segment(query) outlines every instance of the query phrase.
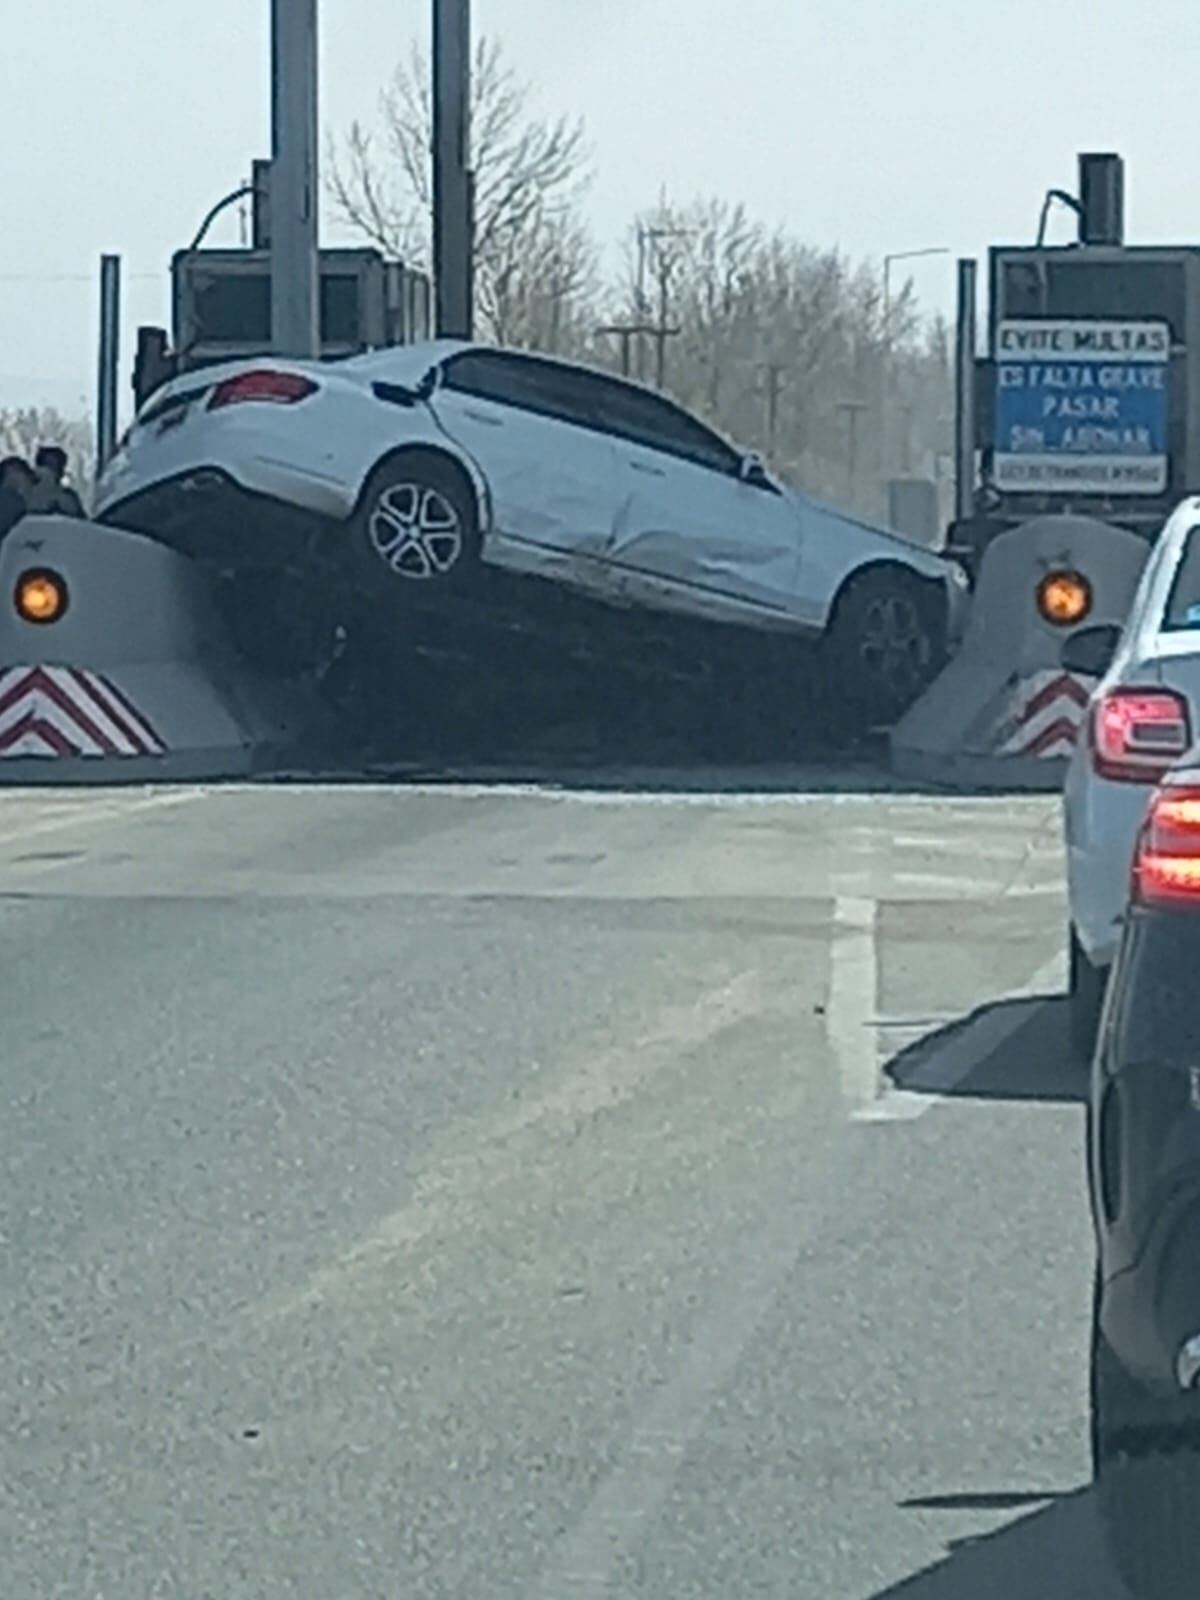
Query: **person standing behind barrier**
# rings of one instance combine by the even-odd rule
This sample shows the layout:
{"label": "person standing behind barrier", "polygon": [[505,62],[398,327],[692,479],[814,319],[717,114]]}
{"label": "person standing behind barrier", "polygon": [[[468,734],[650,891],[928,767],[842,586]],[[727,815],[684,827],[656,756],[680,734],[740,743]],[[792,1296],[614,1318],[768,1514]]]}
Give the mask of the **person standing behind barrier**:
{"label": "person standing behind barrier", "polygon": [[38,448],[35,458],[37,480],[30,504],[30,510],[39,513],[56,513],[80,517],[86,514],[77,492],[63,482],[67,463],[66,452],[59,446],[43,445]]}
{"label": "person standing behind barrier", "polygon": [[30,499],[37,485],[37,475],[21,456],[9,456],[0,461],[0,540],[4,537],[29,510]]}

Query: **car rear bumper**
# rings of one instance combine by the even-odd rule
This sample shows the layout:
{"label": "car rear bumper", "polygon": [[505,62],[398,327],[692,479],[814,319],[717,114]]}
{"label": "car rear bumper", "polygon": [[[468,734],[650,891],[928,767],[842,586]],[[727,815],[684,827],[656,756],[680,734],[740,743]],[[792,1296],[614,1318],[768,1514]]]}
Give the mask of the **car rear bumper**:
{"label": "car rear bumper", "polygon": [[295,503],[251,490],[223,470],[209,467],[183,473],[142,488],[127,498],[110,500],[97,514],[98,521],[145,534],[211,567],[238,570],[265,568],[275,571],[294,565],[311,565],[329,536],[329,520]]}
{"label": "car rear bumper", "polygon": [[352,510],[356,491],[336,462],[315,449],[305,454],[282,436],[276,420],[265,422],[236,418],[236,429],[230,428],[228,419],[190,424],[160,437],[135,438],[118,451],[101,476],[95,499],[97,514],[116,521],[122,505],[216,471],[246,492],[324,516],[343,519]]}

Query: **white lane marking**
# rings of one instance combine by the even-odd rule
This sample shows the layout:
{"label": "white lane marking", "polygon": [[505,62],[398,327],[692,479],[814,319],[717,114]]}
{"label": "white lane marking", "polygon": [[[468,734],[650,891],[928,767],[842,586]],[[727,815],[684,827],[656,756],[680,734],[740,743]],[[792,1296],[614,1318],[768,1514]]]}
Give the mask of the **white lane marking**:
{"label": "white lane marking", "polygon": [[972,860],[1011,860],[1014,853],[1013,843],[1005,838],[989,843],[971,835],[948,836],[943,832],[938,834],[924,834],[920,835],[893,833],[889,837],[890,848],[894,851],[907,851],[927,853],[943,857],[949,854],[967,856]]}
{"label": "white lane marking", "polygon": [[[901,786],[891,789],[878,773],[810,768],[780,773],[772,783],[760,768],[741,773],[725,768],[710,788],[681,786],[700,775],[678,768],[652,771],[629,770],[612,776],[612,782],[595,788],[574,786],[570,775],[520,781],[499,774],[495,779],[449,777],[439,781],[403,775],[337,779],[336,775],[273,774],[255,782],[237,781],[221,784],[222,794],[305,795],[310,793],[404,795],[461,799],[528,798],[572,804],[623,806],[807,807],[817,805],[866,809],[877,814],[881,800],[898,809],[911,806],[924,817],[931,813],[957,821],[972,821],[980,804],[1008,821],[1021,811],[1046,809],[1045,797],[1037,795],[1000,796],[984,795],[965,800],[937,792],[913,793]],[[878,781],[876,789],[862,786]]]}
{"label": "white lane marking", "polygon": [[[920,1089],[888,1087],[879,1098],[851,1113],[852,1122],[913,1121],[950,1097],[955,1089],[1026,1024],[1031,1014],[1028,1006],[1010,1004],[988,1012],[954,1032],[916,1071]],[[1010,1001],[1030,1000],[1062,985],[1062,956],[1057,954],[1042,965],[1024,987],[1003,999]]]}
{"label": "white lane marking", "polygon": [[832,937],[830,982],[825,1021],[827,1038],[836,1062],[844,1095],[852,1108],[873,1102],[879,1091],[879,1036],[874,1021],[877,1011],[877,943],[878,909],[876,900],[867,896],[839,895],[836,899]]}
{"label": "white lane marking", "polygon": [[[115,804],[81,802],[68,811],[49,816],[40,816],[28,824],[7,832],[0,832],[0,847],[22,843],[27,840],[86,824],[94,825],[122,819],[148,810],[165,808],[189,802],[202,797],[205,790],[158,793],[138,799],[132,799]],[[3,797],[0,790],[0,806]]]}

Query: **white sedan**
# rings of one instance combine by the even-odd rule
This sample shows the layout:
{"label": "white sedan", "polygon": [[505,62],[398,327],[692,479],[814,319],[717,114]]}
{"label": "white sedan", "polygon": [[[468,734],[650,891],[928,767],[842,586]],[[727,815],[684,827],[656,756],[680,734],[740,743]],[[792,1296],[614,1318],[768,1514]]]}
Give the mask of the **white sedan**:
{"label": "white sedan", "polygon": [[890,720],[915,697],[960,629],[968,595],[960,568],[944,558],[806,498],[773,477],[755,454],[742,452],[661,394],[588,367],[493,347],[436,342],[392,348],[325,365],[264,357],[193,371],[165,385],[145,404],[97,486],[97,514],[102,520],[140,529],[225,569],[339,573],[374,595],[463,590],[484,567],[550,580],[610,605],[673,612],[713,622],[824,638],[839,691],[866,718]]}
{"label": "white sedan", "polygon": [[1073,1040],[1081,1055],[1090,1052],[1110,966],[1117,949],[1126,907],[1135,845],[1155,784],[1190,747],[1200,722],[1200,497],[1185,500],[1173,513],[1148,558],[1123,629],[1103,626],[1080,629],[1064,645],[1062,660],[1066,669],[1102,677],[1091,697],[1086,723],[1070,759],[1064,790],[1064,817],[1068,874],[1071,1015]]}

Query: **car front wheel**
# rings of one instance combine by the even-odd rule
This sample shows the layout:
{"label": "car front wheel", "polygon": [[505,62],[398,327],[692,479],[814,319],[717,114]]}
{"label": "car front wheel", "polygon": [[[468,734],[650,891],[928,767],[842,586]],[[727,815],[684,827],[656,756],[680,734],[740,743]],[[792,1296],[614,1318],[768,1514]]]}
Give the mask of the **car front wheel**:
{"label": "car front wheel", "polygon": [[896,568],[875,568],[850,579],[836,602],[826,639],[826,657],[831,698],[847,710],[858,725],[891,725],[911,706],[939,670],[945,647],[945,620],[928,588],[914,575]]}

